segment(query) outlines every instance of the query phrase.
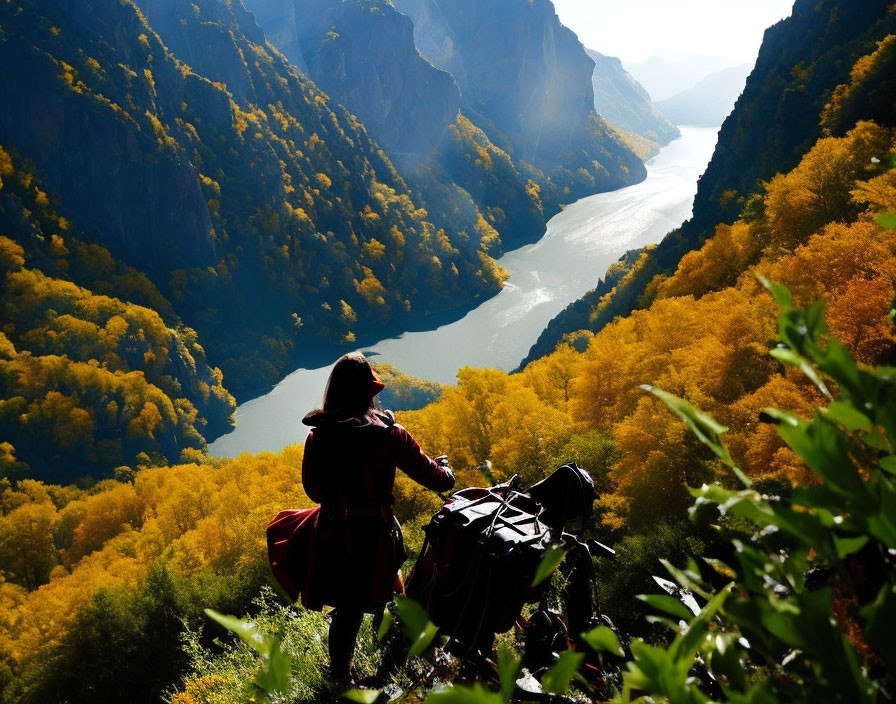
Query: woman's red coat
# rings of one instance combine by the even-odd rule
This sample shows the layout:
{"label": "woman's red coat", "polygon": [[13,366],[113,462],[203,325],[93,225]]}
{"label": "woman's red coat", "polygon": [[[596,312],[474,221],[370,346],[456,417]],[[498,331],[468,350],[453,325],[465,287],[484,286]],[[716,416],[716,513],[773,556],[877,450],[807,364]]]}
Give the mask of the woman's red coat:
{"label": "woman's red coat", "polygon": [[320,608],[323,604],[369,609],[381,606],[391,599],[398,571],[405,557],[400,528],[392,513],[394,480],[397,467],[423,486],[440,492],[453,488],[454,477],[450,469],[441,466],[427,456],[406,429],[396,423],[390,412],[337,421],[320,412],[307,415],[303,422],[314,427],[306,440],[302,472],[303,487],[311,499],[320,503],[312,544],[306,547],[308,572],[299,587],[303,603],[310,608]]}

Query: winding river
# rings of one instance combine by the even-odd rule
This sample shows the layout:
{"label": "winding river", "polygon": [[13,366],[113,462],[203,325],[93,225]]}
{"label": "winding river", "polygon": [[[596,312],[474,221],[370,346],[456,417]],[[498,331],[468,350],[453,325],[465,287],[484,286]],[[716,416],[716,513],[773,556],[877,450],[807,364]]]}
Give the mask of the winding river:
{"label": "winding river", "polygon": [[[412,376],[454,384],[457,370],[463,366],[488,367],[510,370],[517,366],[550,320],[567,305],[594,287],[609,265],[628,250],[656,242],[690,216],[698,179],[709,161],[716,142],[717,128],[681,127],[682,137],[662,149],[647,165],[647,180],[629,187],[584,198],[565,208],[548,222],[546,233],[538,242],[505,254],[499,263],[511,274],[502,291],[457,321],[429,331],[407,333],[360,349]],[[228,457],[244,452],[276,451],[289,444],[303,441],[308,430],[299,423],[304,413],[319,404],[331,364],[317,369],[300,369],[287,376],[268,393],[238,406],[235,430],[212,443],[208,450],[213,456]]]}

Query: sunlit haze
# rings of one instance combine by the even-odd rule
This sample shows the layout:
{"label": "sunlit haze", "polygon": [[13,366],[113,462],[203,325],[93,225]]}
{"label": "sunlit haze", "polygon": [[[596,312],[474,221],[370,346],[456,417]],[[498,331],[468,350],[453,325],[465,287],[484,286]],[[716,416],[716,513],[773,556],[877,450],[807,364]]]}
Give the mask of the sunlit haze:
{"label": "sunlit haze", "polygon": [[585,46],[605,54],[616,56],[630,63],[643,61],[653,55],[682,54],[714,56],[728,60],[733,65],[755,61],[765,28],[791,14],[793,0],[752,0],[748,2],[734,2],[730,0],[616,0],[553,0],[560,21],[573,30]]}

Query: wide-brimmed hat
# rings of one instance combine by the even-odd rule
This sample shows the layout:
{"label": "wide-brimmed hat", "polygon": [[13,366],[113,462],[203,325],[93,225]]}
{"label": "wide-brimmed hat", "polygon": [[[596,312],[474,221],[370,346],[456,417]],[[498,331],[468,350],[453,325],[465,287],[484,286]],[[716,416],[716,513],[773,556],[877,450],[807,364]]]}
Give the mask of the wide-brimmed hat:
{"label": "wide-brimmed hat", "polygon": [[380,393],[387,386],[381,380],[375,369],[371,368],[372,377],[371,386],[371,396],[373,397]]}

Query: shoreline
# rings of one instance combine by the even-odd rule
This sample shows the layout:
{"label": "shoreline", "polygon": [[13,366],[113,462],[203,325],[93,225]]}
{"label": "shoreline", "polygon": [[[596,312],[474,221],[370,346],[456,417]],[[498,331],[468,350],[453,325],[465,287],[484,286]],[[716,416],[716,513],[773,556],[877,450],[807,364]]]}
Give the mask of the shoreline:
{"label": "shoreline", "polygon": [[[473,308],[460,308],[435,316],[421,317],[393,336],[366,335],[350,349],[366,353],[412,377],[453,385],[461,367],[496,368],[509,372],[516,368],[552,318],[593,287],[611,263],[627,250],[657,242],[689,216],[698,178],[708,163],[718,134],[716,129],[685,129],[681,139],[674,140],[647,164],[648,177],[641,183],[582,198],[557,212],[549,221],[544,235],[537,241],[508,252],[497,261],[510,275],[497,295],[479,299]],[[235,430],[209,444],[209,455],[226,458],[245,452],[273,451],[303,440],[308,431],[299,427],[302,415],[319,403],[331,364],[349,348],[335,347],[307,355],[317,366],[299,366],[266,393],[239,405]]]}

